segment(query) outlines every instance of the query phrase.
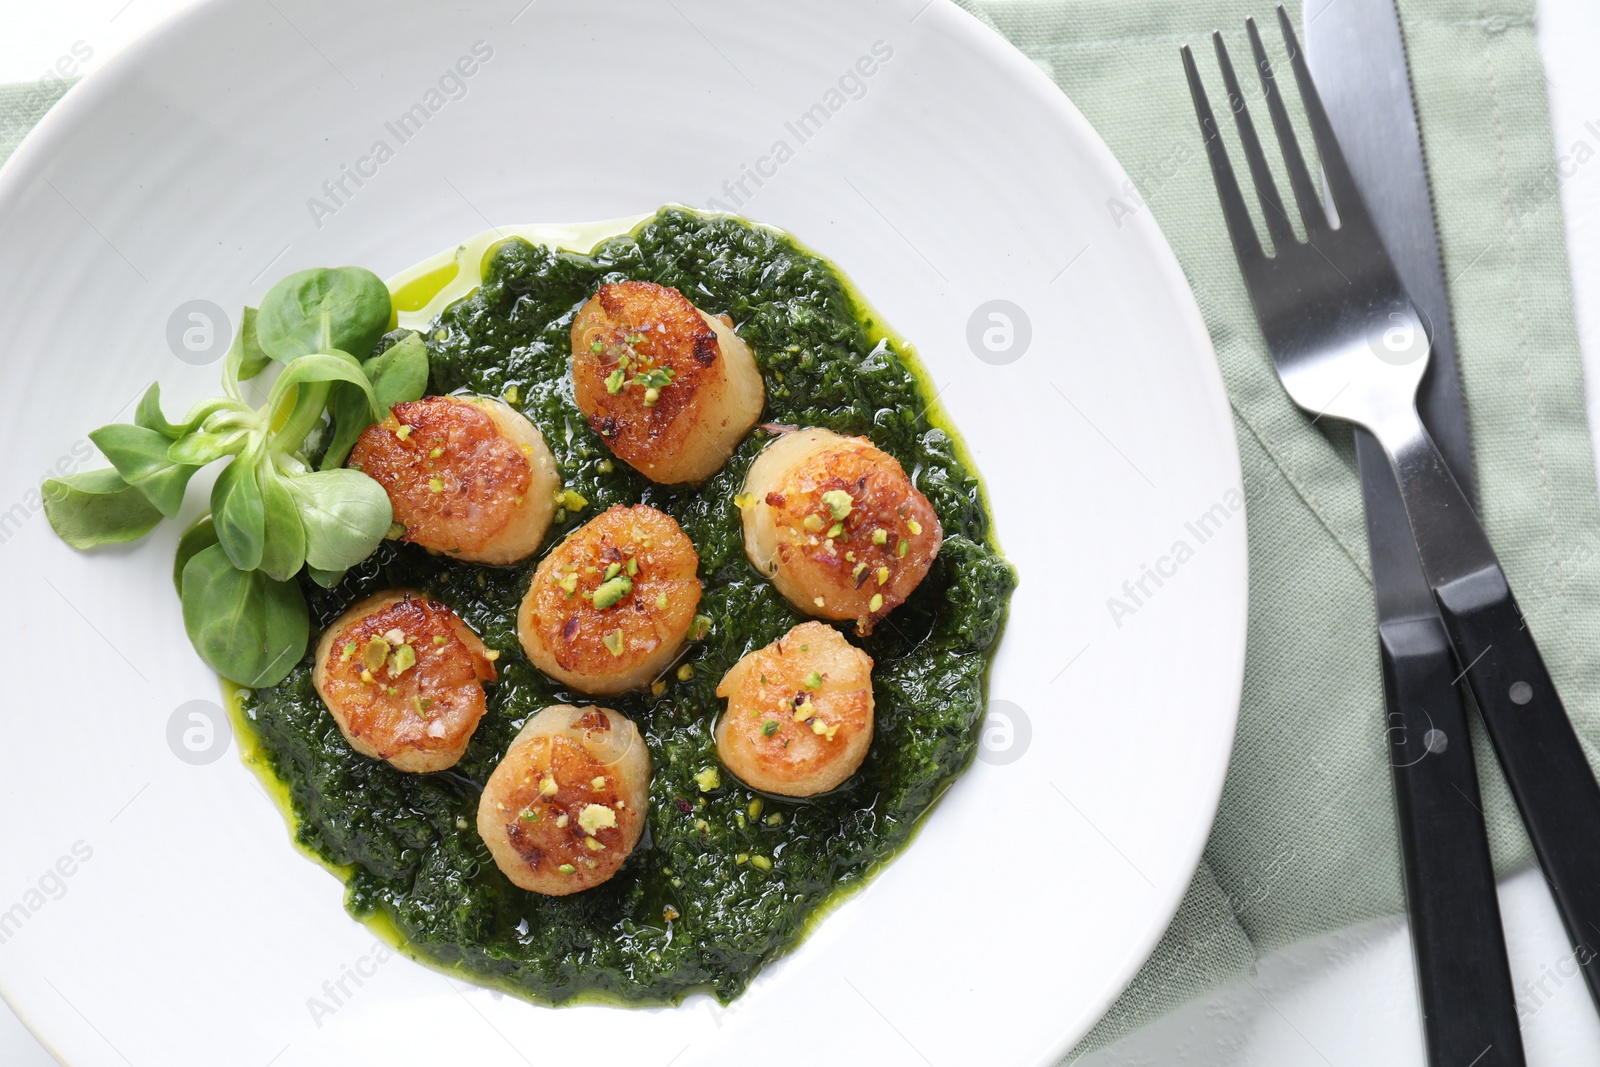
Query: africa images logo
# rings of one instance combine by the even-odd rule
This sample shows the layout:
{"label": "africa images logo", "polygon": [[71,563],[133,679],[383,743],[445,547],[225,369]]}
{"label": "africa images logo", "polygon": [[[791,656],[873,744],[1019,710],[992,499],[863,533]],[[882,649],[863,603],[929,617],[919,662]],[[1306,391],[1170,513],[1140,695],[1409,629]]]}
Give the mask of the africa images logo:
{"label": "africa images logo", "polygon": [[451,102],[464,99],[469,91],[468,83],[495,54],[493,47],[483,40],[479,40],[438,77],[436,85],[429,87],[419,99],[393,119],[384,123],[385,136],[377,139],[351,164],[341,164],[337,175],[324,181],[321,188],[322,195],[307,198],[306,205],[316,228],[322,228],[325,218],[335,215],[348,204],[366,183],[378,175],[381,167],[394,159],[399,149],[417,136],[428,122]]}

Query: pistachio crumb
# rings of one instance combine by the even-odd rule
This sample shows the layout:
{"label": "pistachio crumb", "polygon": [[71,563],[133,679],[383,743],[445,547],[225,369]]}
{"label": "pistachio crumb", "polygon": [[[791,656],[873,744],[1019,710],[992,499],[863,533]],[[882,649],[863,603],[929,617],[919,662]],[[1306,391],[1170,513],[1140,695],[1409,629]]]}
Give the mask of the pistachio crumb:
{"label": "pistachio crumb", "polygon": [[887,543],[888,537],[887,531],[879,527],[872,532],[872,543],[876,545],[883,545]]}
{"label": "pistachio crumb", "polygon": [[681,681],[689,681],[694,677],[695,673],[694,668],[692,664],[685,663],[680,666],[676,672],[677,679]]}
{"label": "pistachio crumb", "polygon": [[750,862],[752,866],[764,872],[771,872],[773,865],[771,860],[767,857],[759,855],[755,855],[750,858]]}
{"label": "pistachio crumb", "polygon": [[375,671],[381,668],[388,658],[391,649],[389,644],[382,636],[373,636],[362,651],[362,661],[365,668],[369,671]]}
{"label": "pistachio crumb", "polygon": [[603,637],[603,642],[607,650],[615,657],[620,657],[623,651],[624,643],[622,630],[619,628],[608,633]]}
{"label": "pistachio crumb", "polygon": [[[593,605],[598,610],[609,609],[632,592],[633,585],[631,579],[625,575],[609,575],[610,568],[608,568],[608,579],[593,592]],[[613,654],[621,654],[619,650]]]}
{"label": "pistachio crumb", "polygon": [[391,678],[398,678],[417,663],[416,649],[410,644],[400,644],[388,658],[388,673]]}
{"label": "pistachio crumb", "polygon": [[605,805],[593,804],[587,804],[578,816],[579,825],[587,834],[594,835],[601,829],[614,828],[618,825],[615,810]]}
{"label": "pistachio crumb", "polygon": [[694,778],[701,792],[709,792],[721,787],[721,780],[719,770],[714,766],[708,766],[695,773]]}

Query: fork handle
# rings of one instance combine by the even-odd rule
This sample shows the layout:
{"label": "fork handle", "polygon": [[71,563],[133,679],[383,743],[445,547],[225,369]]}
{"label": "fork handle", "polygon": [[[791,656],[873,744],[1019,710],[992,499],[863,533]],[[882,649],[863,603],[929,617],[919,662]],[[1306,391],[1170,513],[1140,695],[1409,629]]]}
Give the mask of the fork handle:
{"label": "fork handle", "polygon": [[1524,1060],[1514,992],[1501,925],[1494,873],[1482,817],[1480,797],[1462,696],[1454,681],[1458,673],[1439,617],[1383,622],[1379,630],[1388,719],[1388,737],[1401,839],[1407,907],[1428,1062],[1435,1067],[1522,1067]]}
{"label": "fork handle", "polygon": [[1434,588],[1441,614],[1534,847],[1592,997],[1600,1005],[1600,806],[1600,787],[1499,565],[1491,565]]}

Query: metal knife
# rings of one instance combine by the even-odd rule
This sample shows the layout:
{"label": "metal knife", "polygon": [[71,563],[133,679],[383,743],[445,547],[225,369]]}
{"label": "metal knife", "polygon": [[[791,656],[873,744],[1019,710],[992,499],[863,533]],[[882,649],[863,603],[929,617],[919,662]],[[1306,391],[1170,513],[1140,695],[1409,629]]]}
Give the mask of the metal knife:
{"label": "metal knife", "polygon": [[[1424,575],[1392,472],[1382,450],[1364,430],[1356,429],[1356,446],[1364,496],[1388,716],[1388,732],[1421,1013],[1431,1065],[1522,1065],[1523,1051],[1459,678],[1444,625]],[[1419,413],[1465,494],[1475,500],[1476,479],[1455,361],[1449,310],[1404,48],[1394,0],[1306,0],[1303,19],[1307,59],[1333,126],[1375,225],[1412,300],[1430,323],[1432,363],[1418,394]]]}

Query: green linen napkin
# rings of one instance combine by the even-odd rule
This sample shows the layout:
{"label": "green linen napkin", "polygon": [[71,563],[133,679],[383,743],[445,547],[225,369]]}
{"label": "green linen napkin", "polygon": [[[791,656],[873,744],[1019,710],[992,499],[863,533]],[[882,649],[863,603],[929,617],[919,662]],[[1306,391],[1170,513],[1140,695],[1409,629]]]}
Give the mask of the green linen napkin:
{"label": "green linen napkin", "polygon": [[[1248,648],[1238,733],[1216,823],[1187,896],[1150,960],[1072,1057],[1109,1042],[1209,989],[1248,977],[1258,956],[1309,936],[1403,910],[1403,898],[1362,505],[1349,432],[1325,420],[1314,426],[1289,403],[1275,377],[1236,268],[1179,61],[1178,45],[1192,41],[1213,102],[1225,99],[1207,38],[1214,27],[1226,34],[1244,78],[1251,73],[1242,20],[1252,14],[1281,58],[1272,5],[1260,0],[961,0],[1051,76],[1103,136],[1131,176],[1139,196],[1108,188],[1103,211],[1152,210],[1184,266],[1213,339],[1234,412],[1248,503],[1250,590]],[[1432,187],[1487,528],[1578,731],[1596,761],[1600,727],[1600,520],[1541,60],[1535,42],[1533,0],[1399,0]],[[1502,872],[1530,862],[1531,850],[1482,731],[1474,731],[1490,840]],[[1222,109],[1235,161],[1243,159]]]}
{"label": "green linen napkin", "polygon": [[[1234,756],[1211,839],[1178,915],[1133,983],[1073,1055],[1103,1045],[1207,990],[1249,976],[1258,955],[1309,936],[1401,910],[1403,906],[1362,509],[1349,434],[1337,426],[1312,425],[1290,405],[1273,375],[1228,243],[1176,52],[1221,26],[1239,49],[1247,13],[1270,25],[1271,6],[1237,0],[961,0],[1053,77],[1101,133],[1133,179],[1137,191],[1105,190],[1107,212],[1153,210],[1186,269],[1212,335],[1234,409],[1248,501],[1251,599],[1246,677]],[[1541,65],[1526,0],[1400,0],[1428,157],[1487,526],[1592,759],[1600,726],[1600,522]],[[1492,847],[1502,870],[1529,862],[1531,852],[1485,740],[1477,746]],[[0,159],[58,95],[27,86],[0,87]],[[1201,56],[1215,100],[1222,94],[1205,48]]]}
{"label": "green linen napkin", "polygon": [[53,80],[0,86],[0,164],[9,157],[26,134],[68,89],[73,82]]}

